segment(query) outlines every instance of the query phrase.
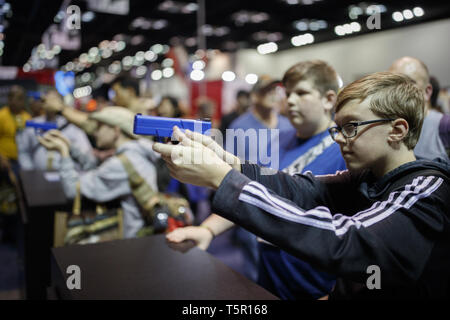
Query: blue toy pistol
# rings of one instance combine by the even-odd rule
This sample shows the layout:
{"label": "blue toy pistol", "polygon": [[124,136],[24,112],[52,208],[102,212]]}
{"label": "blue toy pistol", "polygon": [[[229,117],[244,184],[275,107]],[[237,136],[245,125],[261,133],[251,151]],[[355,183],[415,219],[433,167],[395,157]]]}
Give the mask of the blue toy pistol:
{"label": "blue toy pistol", "polygon": [[187,129],[194,132],[198,132],[204,135],[211,127],[211,122],[207,121],[172,118],[151,116],[147,116],[139,114],[135,115],[133,133],[139,135],[148,135],[155,136],[158,141],[162,142],[163,138],[168,137],[168,138],[172,137],[173,127],[176,126],[183,131]]}
{"label": "blue toy pistol", "polygon": [[29,120],[27,120],[25,126],[28,127],[34,128],[37,132],[45,132],[49,130],[56,129],[58,129],[58,127],[56,123],[50,122],[37,122]]}

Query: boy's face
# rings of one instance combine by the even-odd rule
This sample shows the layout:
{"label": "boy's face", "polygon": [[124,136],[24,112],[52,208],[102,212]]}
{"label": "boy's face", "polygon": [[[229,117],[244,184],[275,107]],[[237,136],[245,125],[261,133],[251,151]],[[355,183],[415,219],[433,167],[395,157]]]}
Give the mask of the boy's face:
{"label": "boy's face", "polygon": [[294,84],[286,86],[286,92],[288,107],[288,116],[291,123],[298,131],[305,131],[305,134],[311,128],[315,128],[320,124],[324,117],[329,115],[328,114],[325,109],[325,104],[328,102],[326,97],[322,97],[320,93],[315,87],[312,80],[302,80]]}
{"label": "boy's face", "polygon": [[261,107],[268,110],[271,109],[277,109],[278,106],[279,108],[280,100],[280,96],[277,91],[275,86],[274,88],[267,89],[261,92],[253,93],[251,95],[252,103]]}
{"label": "boy's face", "polygon": [[[391,131],[391,124],[388,122],[379,122],[377,123],[362,125],[357,127],[357,135],[351,138],[345,138],[341,133],[336,136],[336,141],[339,145],[347,167],[351,171],[359,171],[365,169],[372,170],[383,166],[386,164],[390,151],[388,141],[389,132]],[[345,104],[335,115],[335,123],[340,127],[350,122],[355,122],[382,119],[373,113],[369,108],[370,96],[363,101],[352,100]]]}

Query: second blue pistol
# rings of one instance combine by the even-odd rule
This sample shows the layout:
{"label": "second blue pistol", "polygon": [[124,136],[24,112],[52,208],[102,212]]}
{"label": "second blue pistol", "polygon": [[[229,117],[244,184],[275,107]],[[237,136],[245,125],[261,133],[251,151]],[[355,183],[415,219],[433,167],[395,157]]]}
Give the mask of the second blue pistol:
{"label": "second blue pistol", "polygon": [[58,129],[58,127],[56,123],[50,122],[37,122],[29,120],[27,121],[26,122],[26,127],[33,128],[37,131],[40,132],[45,132],[49,130],[56,129]]}

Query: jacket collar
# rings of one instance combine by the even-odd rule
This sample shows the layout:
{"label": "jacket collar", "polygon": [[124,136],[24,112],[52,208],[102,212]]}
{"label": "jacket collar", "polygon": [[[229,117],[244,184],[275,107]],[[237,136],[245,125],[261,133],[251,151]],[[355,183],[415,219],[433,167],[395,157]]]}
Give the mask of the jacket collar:
{"label": "jacket collar", "polygon": [[442,172],[448,176],[450,176],[450,165],[446,162],[439,159],[433,160],[418,160],[406,163],[389,172],[377,180],[370,172],[365,172],[361,177],[359,188],[360,192],[366,197],[370,199],[377,198],[383,194],[391,187],[394,182],[407,175],[413,172],[417,172],[425,170],[434,170]]}

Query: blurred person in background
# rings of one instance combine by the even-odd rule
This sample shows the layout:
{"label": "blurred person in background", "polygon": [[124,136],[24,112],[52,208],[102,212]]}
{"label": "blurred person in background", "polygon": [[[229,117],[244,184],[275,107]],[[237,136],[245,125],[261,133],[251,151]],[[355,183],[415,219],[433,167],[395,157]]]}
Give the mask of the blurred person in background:
{"label": "blurred person in background", "polygon": [[430,106],[432,109],[442,113],[444,113],[441,106],[439,104],[438,99],[440,91],[441,90],[439,82],[436,77],[432,76],[430,76],[430,83],[432,87],[432,93],[430,99]]}
{"label": "blurred person in background", "polygon": [[211,127],[213,128],[217,128],[219,127],[219,123],[214,117],[214,116],[216,112],[217,105],[215,101],[210,98],[206,96],[201,96],[197,98],[195,102],[197,106],[197,112],[195,116],[196,119],[206,120],[211,122]]}
{"label": "blurred person in background", "polygon": [[30,113],[32,118],[35,118],[44,115],[45,112],[43,106],[43,100],[40,98],[36,99],[33,99],[30,103]]}
{"label": "blurred person in background", "polygon": [[133,78],[124,76],[120,76],[112,82],[111,87],[114,92],[112,99],[112,101],[115,106],[119,106],[127,108],[135,113],[139,113],[139,110],[141,110],[141,102],[139,96],[139,82]]}
{"label": "blurred person in background", "polygon": [[[238,137],[234,136],[230,136],[226,133],[225,138],[227,151],[241,157],[245,160],[256,163],[263,166],[276,166],[279,164],[273,163],[262,163],[262,156],[274,156],[269,151],[279,148],[280,138],[290,131],[294,130],[288,119],[278,113],[278,107],[280,98],[275,88],[279,85],[280,81],[273,78],[267,75],[262,75],[258,80],[251,90],[250,99],[250,108],[231,123],[229,127],[229,132],[236,133],[237,128],[246,131],[249,129],[255,130],[257,138],[257,146],[250,146],[249,143],[239,143]],[[238,226],[234,232],[237,243],[243,247],[243,251],[245,255],[245,264],[243,268],[243,272],[250,280],[257,281],[258,267],[257,267],[259,258],[257,238],[250,232]],[[234,139],[233,147],[229,147],[230,139]],[[262,145],[260,142],[263,138],[266,143]]]}
{"label": "blurred person in background", "polygon": [[2,242],[10,242],[15,243],[17,240],[17,229],[19,221],[17,211],[17,200],[16,191],[19,166],[17,159],[18,155],[17,147],[15,139],[16,133],[25,127],[25,122],[31,118],[30,114],[25,111],[26,97],[26,93],[24,87],[13,85],[8,94],[8,104],[0,109],[0,224],[2,227],[1,237]]}
{"label": "blurred person in background", "polygon": [[103,84],[98,88],[92,91],[92,97],[96,102],[96,106],[95,111],[99,111],[108,106],[112,106],[112,101],[109,100],[108,96],[108,92],[110,88],[111,87],[107,84]]}
{"label": "blurred person in background", "polygon": [[425,159],[432,160],[436,158],[440,158],[445,161],[450,161],[448,151],[450,148],[450,115],[445,115],[433,109],[432,108],[431,99],[433,92],[433,88],[431,83],[428,69],[424,62],[416,58],[405,56],[393,62],[389,70],[390,72],[399,73],[406,75],[413,79],[418,87],[423,92],[425,101],[425,117],[419,139],[414,149],[414,153],[418,159]]}
{"label": "blurred person in background", "polygon": [[[60,154],[54,151],[49,151],[40,144],[38,140],[39,133],[33,128],[26,128],[17,133],[16,138],[18,149],[18,158],[21,168],[25,170],[58,170],[61,164],[61,158]],[[86,167],[77,167],[77,169],[86,170],[94,166],[96,161],[94,156],[92,147],[87,136],[84,131],[67,121],[63,116],[59,115],[54,111],[45,108],[45,114],[41,116],[31,119],[35,122],[41,123],[46,122],[55,123],[62,134],[71,143],[71,155],[74,159],[83,158],[79,163],[83,163]],[[52,90],[54,95],[59,95],[56,90]]]}
{"label": "blurred person in background", "polygon": [[250,105],[250,93],[247,91],[243,90],[239,90],[236,96],[236,105],[232,112],[229,113],[223,116],[221,120],[220,130],[222,133],[223,137],[225,137],[226,132],[225,130],[230,127],[231,123],[245,112],[247,111]]}
{"label": "blurred person in background", "polygon": [[[170,194],[174,193],[179,194],[188,200],[197,221],[200,219],[210,214],[210,204],[209,200],[210,192],[207,188],[181,183],[177,179],[171,178],[168,170],[165,165],[165,162],[161,160],[157,164],[159,172],[167,176],[167,189],[160,191],[164,191]],[[173,118],[182,118],[182,113],[178,99],[172,96],[163,96],[160,101],[156,110],[157,116]]]}
{"label": "blurred person in background", "polygon": [[73,160],[70,156],[71,143],[62,137],[61,133],[57,131],[49,131],[43,136],[38,138],[40,143],[49,150],[54,150],[61,154],[61,164],[59,171],[65,194],[70,199],[75,199],[77,184],[79,184],[81,195],[95,202],[107,202],[112,200],[119,199],[124,213],[124,238],[130,238],[135,237],[144,224],[138,203],[139,200],[134,197],[129,180],[129,175],[121,160],[119,159],[119,155],[123,154],[146,185],[149,194],[144,195],[149,199],[158,192],[157,179],[157,172],[151,159],[159,158],[157,154],[151,150],[152,143],[146,139],[140,139],[133,134],[133,127],[134,113],[127,109],[120,107],[106,107],[100,111],[90,114],[88,119],[97,122],[98,130],[94,133],[98,148],[113,149],[117,152],[96,168],[82,173],[78,173]]}
{"label": "blurred person in background", "polygon": [[8,94],[8,105],[0,109],[0,157],[2,157],[2,162],[5,166],[8,163],[17,175],[19,166],[17,161],[18,155],[17,145],[15,139],[16,133],[25,128],[25,122],[31,118],[31,115],[25,111],[26,97],[26,93],[23,87],[14,85],[16,86],[12,86]]}
{"label": "blurred person in background", "polygon": [[[138,81],[129,77],[121,76],[112,81],[111,86],[113,93],[112,101],[114,105],[126,108],[135,113],[142,113],[146,114],[145,110],[154,107],[147,102],[149,101],[143,103],[139,97],[139,85]],[[66,105],[63,100],[52,92],[48,92],[44,97],[45,107],[50,111],[60,113],[70,122],[81,128],[89,135],[94,135],[97,129],[95,121],[90,120],[89,114]]]}
{"label": "blurred person in background", "polygon": [[179,104],[179,102],[175,97],[171,96],[163,96],[157,107],[157,116],[163,117],[176,118],[180,118],[182,117],[182,113]]}
{"label": "blurred person in background", "polygon": [[450,114],[450,88],[442,88],[439,94],[438,98],[438,102],[439,104],[442,108],[444,114]]}

